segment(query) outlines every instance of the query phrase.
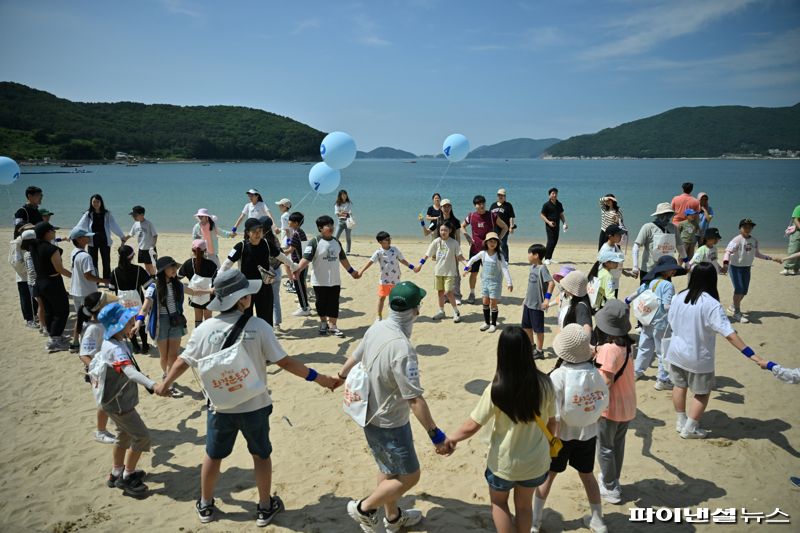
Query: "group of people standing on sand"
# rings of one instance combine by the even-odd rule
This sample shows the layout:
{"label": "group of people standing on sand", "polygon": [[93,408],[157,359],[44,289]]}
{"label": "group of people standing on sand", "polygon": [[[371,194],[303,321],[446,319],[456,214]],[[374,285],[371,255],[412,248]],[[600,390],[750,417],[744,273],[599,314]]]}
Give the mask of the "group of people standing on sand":
{"label": "group of people standing on sand", "polygon": [[[587,274],[568,264],[552,275],[549,270],[560,231],[569,227],[554,187],[541,211],[548,242],[527,247],[528,276],[519,325],[507,319],[498,336],[495,375],[464,423],[448,435],[439,428],[424,397],[420,365],[411,337],[426,291],[419,284],[401,280],[402,267],[418,273],[431,259],[438,304],[434,320],[445,319],[447,301],[455,323],[461,322],[460,277],[469,277],[468,303],[475,303],[478,279],[484,321],[479,330],[496,332],[503,287],[514,289],[508,266],[508,235],[514,231],[516,215],[502,188],[489,208],[483,195],[473,197],[474,210],[461,220],[453,214],[452,203],[437,193],[421,223],[432,242],[419,262],[408,261],[385,230],[376,233],[377,248],[360,270],[349,264],[354,209],[345,190],[338,193],[333,215],[315,219],[317,234],[310,238],[303,232],[304,217],[286,197],[276,203],[281,216],[274,219],[257,189],[247,190],[248,200],[230,231],[217,227],[217,218],[206,207],[196,211],[189,258],[182,263],[157,253],[158,233],[139,204],[131,209],[132,230],[123,232],[97,193],[68,237],[73,245],[70,271],[65,267],[56,230],[40,209],[43,193],[37,186],[26,189],[27,203],[15,214],[15,232],[9,259],[16,273],[23,319],[47,335],[50,354],[69,349],[78,353],[98,406],[95,440],[112,445],[112,463],[106,484],[134,497],[147,496],[146,473],[137,466],[152,444],[149,430],[137,410],[139,387],[159,396],[182,397],[176,382],[189,368],[198,375],[208,404],[206,442],[195,509],[201,523],[217,518],[214,493],[223,460],[229,456],[240,431],[252,456],[257,489],[256,524],[265,527],[285,506],[272,489],[270,418],[273,409],[265,368],[270,362],[298,377],[333,391],[345,384],[345,411],[360,425],[379,472],[376,486],[368,496],[348,502],[346,511],[364,532],[376,531],[381,517],[385,531],[398,531],[422,521],[422,511],[398,507],[399,499],[419,482],[421,469],[414,445],[409,414],[421,423],[437,453],[448,456],[484,426],[491,427],[485,473],[495,528],[502,532],[540,531],[544,520],[544,509],[557,475],[570,466],[579,472],[590,507],[583,523],[594,532],[607,531],[601,504],[622,502],[624,448],[627,429],[636,414],[636,380],[645,379],[654,358],[658,360],[655,389],[671,391],[676,431],[682,439],[703,439],[710,433],[699,426],[714,384],[715,335],[720,334],[747,358],[785,382],[800,383],[800,372],[761,358],[734,330],[730,321],[748,322],[740,304],[748,291],[753,259],[783,261],[760,253],[752,219],[743,218],[720,260],[715,246],[723,236],[711,224],[714,215],[705,192],[692,198],[692,183],[684,183],[683,194],[658,206],[632,242],[632,269],[626,269],[620,243],[628,233],[617,198],[611,193],[600,198],[601,228],[597,261]],[[282,274],[299,301],[295,316],[309,317],[312,293],[321,335],[344,336],[338,325],[342,270],[357,280],[374,264],[379,265],[376,320],[335,376],[328,376],[289,357],[275,335],[281,331],[280,292]],[[552,342],[557,368],[545,375],[535,362],[544,358],[545,311],[558,307],[558,332]],[[162,374],[156,381],[141,372],[134,354],[149,353],[148,339],[157,343]],[[718,295],[718,276],[729,274],[735,293],[727,315]],[[640,278],[639,289],[619,300],[619,282],[622,275]],[[792,212],[791,246],[800,247],[800,205]],[[219,237],[236,238],[243,222],[243,236],[221,260]],[[194,311],[195,326],[184,349],[180,349],[187,331],[185,297]],[[77,318],[71,343],[65,334],[70,295]],[[783,274],[795,273],[800,250],[790,250]],[[121,240],[116,268],[111,269],[112,234]],[[688,289],[677,291],[672,279],[688,274]],[[633,313],[640,329],[638,343],[631,335]],[[470,243],[468,256],[461,255],[460,235]],[[117,425],[116,435],[106,429],[109,418]],[[312,292],[305,285],[309,267]],[[346,249],[338,240],[346,233]],[[135,237],[136,249],[125,243]]]}

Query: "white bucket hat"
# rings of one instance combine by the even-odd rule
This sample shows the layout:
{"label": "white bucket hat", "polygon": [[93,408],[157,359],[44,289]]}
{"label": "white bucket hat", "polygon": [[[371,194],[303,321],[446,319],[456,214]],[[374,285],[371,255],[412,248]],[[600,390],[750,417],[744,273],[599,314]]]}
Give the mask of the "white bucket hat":
{"label": "white bucket hat", "polygon": [[650,215],[655,216],[662,214],[674,214],[674,210],[669,202],[663,202],[658,204],[655,212]]}
{"label": "white bucket hat", "polygon": [[213,311],[221,311],[231,309],[243,296],[254,294],[258,292],[262,285],[262,280],[248,280],[241,271],[232,269],[220,272],[213,281],[213,285],[215,298],[209,302],[206,308]]}

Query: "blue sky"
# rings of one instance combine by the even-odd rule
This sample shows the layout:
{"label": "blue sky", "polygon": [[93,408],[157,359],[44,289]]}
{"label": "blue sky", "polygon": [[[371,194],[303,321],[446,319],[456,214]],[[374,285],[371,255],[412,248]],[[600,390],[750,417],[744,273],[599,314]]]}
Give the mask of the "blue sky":
{"label": "blue sky", "polygon": [[680,106],[717,105],[784,106],[800,103],[800,3],[795,0],[623,0],[602,2],[586,0],[496,2],[423,0],[358,2],[141,0],[135,2],[0,0],[0,79],[20,82],[75,101],[133,101],[187,105],[243,105],[286,115],[324,131],[343,130],[354,136],[361,150],[386,145],[421,153],[437,153],[448,133],[463,132],[474,147],[516,137],[566,137],[598,130]]}

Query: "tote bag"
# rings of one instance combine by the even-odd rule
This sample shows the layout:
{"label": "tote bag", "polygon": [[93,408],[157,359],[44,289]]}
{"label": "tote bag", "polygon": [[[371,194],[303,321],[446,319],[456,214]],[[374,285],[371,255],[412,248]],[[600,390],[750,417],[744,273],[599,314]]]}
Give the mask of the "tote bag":
{"label": "tote bag", "polygon": [[657,280],[653,286],[648,288],[635,298],[633,305],[633,314],[642,325],[646,326],[650,325],[661,304],[659,299],[654,291],[658,285],[664,278]]}
{"label": "tote bag", "polygon": [[[200,276],[194,273],[189,283],[189,287],[193,289],[203,289],[207,290],[211,288],[212,282],[212,278]],[[204,305],[210,302],[211,298],[211,294],[203,294],[201,295],[191,295],[189,298],[190,303],[198,305]]]}
{"label": "tote bag", "polygon": [[[141,308],[143,303],[140,295],[137,289],[127,290],[120,290],[116,274],[114,271],[114,276],[115,282],[118,292],[117,294],[119,303],[124,307],[129,308]],[[139,270],[137,269],[136,287],[139,288],[138,280],[139,274]]]}

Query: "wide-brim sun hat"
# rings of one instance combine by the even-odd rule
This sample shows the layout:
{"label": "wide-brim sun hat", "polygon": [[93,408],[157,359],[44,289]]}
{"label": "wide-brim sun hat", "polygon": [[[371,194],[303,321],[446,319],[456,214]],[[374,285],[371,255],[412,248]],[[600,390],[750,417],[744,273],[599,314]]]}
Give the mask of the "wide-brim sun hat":
{"label": "wide-brim sun hat", "polygon": [[653,280],[657,274],[672,270],[676,271],[675,276],[685,275],[687,272],[685,268],[681,267],[673,256],[669,255],[665,255],[660,257],[654,266],[641,281],[647,282]]}
{"label": "wide-brim sun hat", "polygon": [[573,270],[561,279],[560,284],[565,291],[577,297],[582,297],[587,295],[588,291],[588,280],[586,274],[578,270]]}
{"label": "wide-brim sun hat", "polygon": [[656,211],[650,215],[655,216],[663,214],[674,214],[674,210],[669,202],[663,202],[658,204],[657,203]]}
{"label": "wide-brim sun hat", "polygon": [[499,243],[500,239],[496,232],[488,232],[485,236],[484,238],[484,242],[494,239],[498,241]]}
{"label": "wide-brim sun hat", "polygon": [[262,287],[262,280],[248,280],[240,270],[231,269],[219,273],[214,280],[212,284],[215,298],[208,303],[206,308],[212,311],[221,311],[230,309],[243,297],[257,293]]}
{"label": "wide-brim sun hat", "polygon": [[595,316],[595,322],[597,327],[606,334],[614,336],[622,336],[627,335],[631,328],[629,307],[621,301],[617,299],[609,299]]}
{"label": "wide-brim sun hat", "polygon": [[201,208],[194,214],[194,218],[205,217],[209,218],[215,222],[217,221],[217,216],[212,214],[205,208]]}
{"label": "wide-brim sun hat", "polygon": [[418,307],[423,298],[426,296],[426,291],[412,282],[408,281],[399,282],[390,292],[389,297],[389,305],[391,309],[400,312],[409,310]]}
{"label": "wide-brim sun hat", "polygon": [[559,271],[553,275],[554,281],[559,282],[567,275],[571,272],[576,270],[576,267],[572,265],[563,265]]}
{"label": "wide-brim sun hat", "polygon": [[618,263],[624,263],[624,256],[622,253],[607,249],[599,252],[597,257],[597,261],[602,264],[610,261]]}
{"label": "wide-brim sun hat", "polygon": [[557,356],[566,362],[577,364],[592,360],[592,352],[590,344],[590,335],[584,330],[583,326],[576,323],[572,323],[567,325],[558,333],[553,342],[553,348]]}
{"label": "wide-brim sun hat", "polygon": [[157,259],[156,263],[156,267],[157,273],[160,273],[170,266],[178,266],[178,263],[170,256],[164,256]]}
{"label": "wide-brim sun hat", "polygon": [[129,321],[136,316],[138,309],[134,308],[127,308],[116,302],[107,305],[101,309],[98,315],[98,319],[105,329],[104,334],[104,339],[109,339],[124,329]]}

